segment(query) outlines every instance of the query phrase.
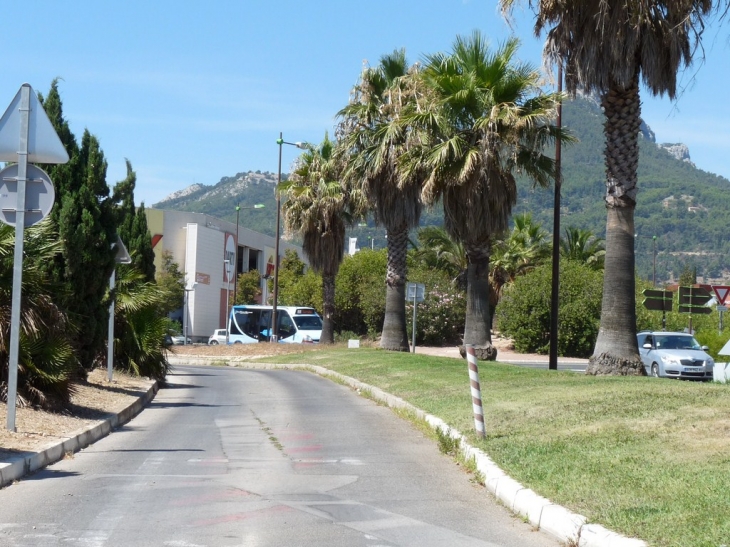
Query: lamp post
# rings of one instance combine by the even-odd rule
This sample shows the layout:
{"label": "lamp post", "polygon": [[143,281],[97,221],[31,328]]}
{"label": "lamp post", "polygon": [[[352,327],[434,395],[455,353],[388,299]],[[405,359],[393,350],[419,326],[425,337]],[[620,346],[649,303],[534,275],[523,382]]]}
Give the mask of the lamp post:
{"label": "lamp post", "polygon": [[656,265],[657,249],[656,244],[657,246],[657,236],[655,235],[652,237],[653,241],[653,286],[656,286]]}
{"label": "lamp post", "polygon": [[278,339],[277,308],[278,300],[279,253],[280,243],[280,227],[281,201],[279,188],[281,180],[282,145],[287,144],[302,149],[307,149],[307,143],[297,142],[293,143],[284,141],[282,131],[280,135],[276,142],[279,146],[278,167],[278,174],[276,194],[276,200],[277,210],[276,214],[275,245],[275,257],[274,286],[272,313],[272,322],[270,332],[271,334],[270,341],[276,343]]}
{"label": "lamp post", "polygon": [[226,272],[226,293],[227,297],[226,304],[226,317],[225,321],[226,333],[226,345],[230,344],[229,343],[229,338],[228,319],[230,315],[230,281],[232,266],[229,259],[224,259],[224,268]]}
{"label": "lamp post", "polygon": [[[551,298],[551,326],[550,331],[549,370],[558,370],[558,334],[559,324],[558,320],[559,306],[559,271],[560,249],[560,194],[562,181],[561,166],[561,141],[559,135],[555,144],[555,180],[554,197],[552,267]],[[559,132],[562,127],[562,99],[560,99],[557,106],[557,117],[556,124]],[[562,60],[558,64],[558,94],[562,94]]]}
{"label": "lamp post", "polygon": [[241,209],[260,209],[265,207],[265,204],[256,204],[252,206],[248,207],[240,207],[240,203],[236,205],[236,251],[235,255],[234,276],[234,301],[235,301],[237,293],[238,262],[239,240],[239,213]]}
{"label": "lamp post", "polygon": [[[653,271],[652,280],[653,286],[656,286],[656,270],[657,248],[657,236],[655,235],[651,237],[652,241],[653,265]],[[637,234],[635,234],[635,238],[641,237]],[[643,237],[649,237],[647,236],[640,236]]]}

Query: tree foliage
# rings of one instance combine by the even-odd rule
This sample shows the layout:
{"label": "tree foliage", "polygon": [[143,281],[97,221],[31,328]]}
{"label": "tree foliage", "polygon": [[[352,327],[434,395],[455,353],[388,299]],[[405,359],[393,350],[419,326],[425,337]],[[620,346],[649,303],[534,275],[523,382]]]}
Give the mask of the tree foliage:
{"label": "tree foliage", "polygon": [[[515,280],[514,284],[505,290],[497,313],[498,329],[514,340],[515,348],[518,352],[548,354],[550,345],[552,265],[548,263]],[[598,331],[602,293],[602,274],[579,262],[565,260],[560,263],[560,270],[558,354],[562,356],[587,357],[592,353]]]}
{"label": "tree foliage", "polygon": [[[61,247],[49,218],[24,231],[23,287],[21,297],[21,319],[19,336],[17,393],[19,405],[38,405],[48,408],[56,408],[68,400],[70,393],[70,381],[78,369],[78,361],[72,349],[69,335],[74,332],[74,327],[65,312],[54,303],[54,298],[62,288],[53,285],[44,266],[59,253]],[[5,224],[0,224],[0,375],[2,398],[6,401],[10,349],[12,286],[14,266],[15,228]]]}

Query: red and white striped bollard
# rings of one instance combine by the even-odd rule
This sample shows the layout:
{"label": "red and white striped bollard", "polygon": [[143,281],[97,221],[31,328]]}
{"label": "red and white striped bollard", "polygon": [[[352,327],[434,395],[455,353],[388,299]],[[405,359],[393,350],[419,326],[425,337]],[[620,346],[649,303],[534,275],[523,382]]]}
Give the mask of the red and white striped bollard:
{"label": "red and white striped bollard", "polygon": [[478,367],[473,345],[467,344],[465,347],[469,373],[473,411],[476,431],[479,438],[485,438],[485,428],[481,395],[481,391],[479,378]]}

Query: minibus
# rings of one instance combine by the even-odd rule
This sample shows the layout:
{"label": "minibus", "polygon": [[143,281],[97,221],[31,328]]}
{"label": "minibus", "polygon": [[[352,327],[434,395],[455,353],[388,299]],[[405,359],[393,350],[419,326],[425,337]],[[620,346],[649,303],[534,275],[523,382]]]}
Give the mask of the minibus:
{"label": "minibus", "polygon": [[[267,342],[271,341],[272,306],[262,305],[233,305],[229,317],[229,344]],[[297,306],[277,306],[278,341],[282,343],[319,343],[322,327],[322,320],[314,308]]]}

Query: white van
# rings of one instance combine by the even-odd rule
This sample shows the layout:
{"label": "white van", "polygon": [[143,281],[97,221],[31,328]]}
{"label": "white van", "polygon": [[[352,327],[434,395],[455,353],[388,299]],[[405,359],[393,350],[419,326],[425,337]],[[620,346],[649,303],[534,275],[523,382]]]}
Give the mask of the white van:
{"label": "white van", "polygon": [[[231,310],[229,321],[229,344],[266,342],[270,341],[270,332],[272,320],[272,306],[258,305],[234,305]],[[291,306],[277,306],[278,341],[282,343],[319,343],[322,327],[322,320],[314,308]]]}

